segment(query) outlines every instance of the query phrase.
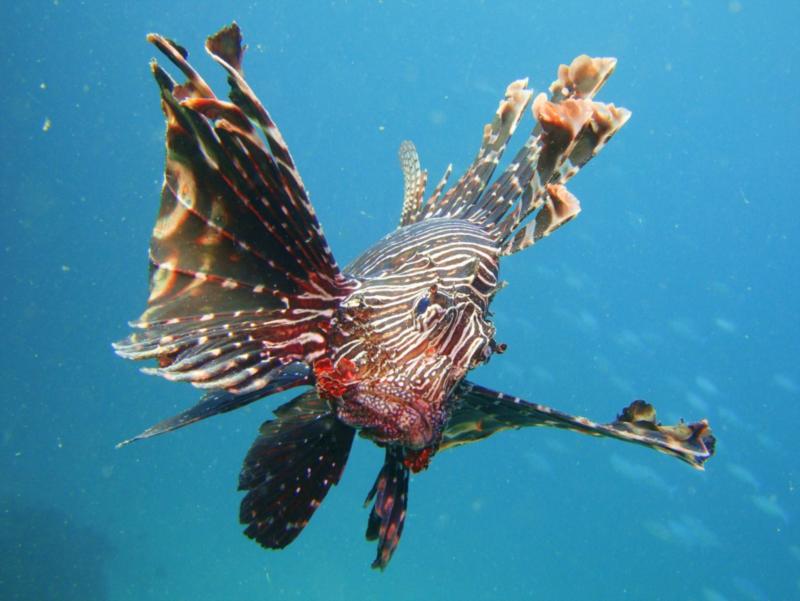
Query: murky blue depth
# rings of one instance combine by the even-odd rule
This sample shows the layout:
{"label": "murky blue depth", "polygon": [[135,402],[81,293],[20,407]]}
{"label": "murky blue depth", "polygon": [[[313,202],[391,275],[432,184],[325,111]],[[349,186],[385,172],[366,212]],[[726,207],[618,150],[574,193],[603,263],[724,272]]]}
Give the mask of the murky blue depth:
{"label": "murky blue depth", "polygon": [[[796,146],[800,127],[797,91],[799,5],[794,2],[721,1],[660,3],[510,2],[317,2],[301,7],[289,2],[173,2],[105,3],[61,1],[17,4],[5,9],[0,169],[0,342],[0,596],[3,600],[502,599],[788,600],[800,598],[800,526],[797,424],[800,420],[798,229]],[[718,439],[717,454],[702,472],[643,448],[542,429],[508,433],[436,456],[429,470],[413,477],[404,539],[385,573],[368,569],[376,549],[363,540],[368,512],[361,505],[383,460],[380,449],[358,440],[345,473],[299,539],[283,552],[267,552],[241,535],[237,522],[239,466],[260,425],[288,394],[119,451],[114,444],[195,401],[199,391],[142,375],[109,348],[145,306],[148,242],[158,204],[163,162],[163,120],[146,61],[156,54],[143,37],[156,30],[184,44],[195,64],[222,95],[224,79],[202,50],[204,38],[235,18],[250,45],[245,64],[248,79],[283,129],[340,265],[397,224],[403,192],[396,152],[401,139],[413,139],[434,182],[450,161],[457,176],[469,164],[508,82],[527,75],[537,91],[553,81],[558,64],[582,53],[619,57],[619,68],[599,97],[632,109],[633,119],[570,186],[584,207],[578,219],[501,267],[509,286],[493,304],[499,339],[510,349],[472,377],[483,384],[605,422],[636,397],[652,401],[664,422],[708,417]]]}

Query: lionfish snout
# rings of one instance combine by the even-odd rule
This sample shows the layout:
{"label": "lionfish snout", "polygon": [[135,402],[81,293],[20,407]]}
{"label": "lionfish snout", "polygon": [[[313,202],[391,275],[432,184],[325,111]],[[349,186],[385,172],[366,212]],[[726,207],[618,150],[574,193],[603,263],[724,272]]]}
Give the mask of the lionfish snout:
{"label": "lionfish snout", "polygon": [[446,420],[445,400],[451,388],[449,363],[446,357],[426,357],[424,361],[417,362],[415,366],[424,368],[423,374],[409,375],[400,370],[383,374],[374,374],[361,379],[342,393],[336,404],[338,417],[347,424],[361,429],[363,435],[381,444],[396,444],[411,449],[422,449],[436,444]]}

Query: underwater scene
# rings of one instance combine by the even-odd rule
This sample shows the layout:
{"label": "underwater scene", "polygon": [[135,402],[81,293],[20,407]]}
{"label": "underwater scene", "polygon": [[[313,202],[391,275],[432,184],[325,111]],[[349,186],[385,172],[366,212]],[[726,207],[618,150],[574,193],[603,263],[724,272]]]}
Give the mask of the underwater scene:
{"label": "underwater scene", "polygon": [[798,84],[800,3],[744,0],[654,2],[390,1],[105,3],[52,0],[8,6],[3,20],[2,229],[0,464],[0,599],[48,601],[539,599],[762,601],[800,599],[800,446],[793,426],[800,422],[800,221],[796,205],[800,174],[792,158],[800,131]]}

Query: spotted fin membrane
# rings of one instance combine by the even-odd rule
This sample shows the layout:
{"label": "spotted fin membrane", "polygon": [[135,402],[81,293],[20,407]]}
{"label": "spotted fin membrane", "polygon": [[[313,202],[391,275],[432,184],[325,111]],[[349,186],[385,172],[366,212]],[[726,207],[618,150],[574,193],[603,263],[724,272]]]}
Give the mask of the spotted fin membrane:
{"label": "spotted fin membrane", "polygon": [[260,433],[247,454],[240,474],[239,489],[247,492],[240,506],[240,521],[247,526],[245,534],[267,548],[277,549],[285,547],[298,536],[326,495],[331,486],[338,483],[348,458],[355,431],[338,420],[325,401],[321,400],[315,391],[309,391],[275,410],[275,419],[267,421],[261,426]]}

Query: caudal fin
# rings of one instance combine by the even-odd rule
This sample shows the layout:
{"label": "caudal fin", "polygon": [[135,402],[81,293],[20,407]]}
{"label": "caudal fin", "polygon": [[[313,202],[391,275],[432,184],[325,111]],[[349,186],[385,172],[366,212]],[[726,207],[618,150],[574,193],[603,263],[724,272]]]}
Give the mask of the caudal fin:
{"label": "caudal fin", "polygon": [[247,525],[245,534],[267,548],[276,549],[285,547],[299,535],[323,500],[331,486],[338,483],[348,458],[355,431],[338,420],[328,406],[314,391],[310,391],[275,410],[276,419],[265,422],[244,461],[239,480],[239,489],[247,492],[240,506],[240,522]]}
{"label": "caudal fin", "polygon": [[114,345],[118,355],[134,360],[155,359],[158,365],[143,371],[251,400],[286,387],[283,368],[297,362],[309,364],[326,352],[326,329],[332,313],[350,286],[334,260],[293,159],[275,123],[244,80],[241,68],[243,49],[239,28],[235,23],[207,39],[206,51],[227,71],[231,102],[219,99],[187,60],[188,53],[174,42],[154,33],[147,37],[187,78],[178,84],[154,61],[151,65],[167,120],[165,173],[160,209],[150,245],[150,294],[146,311],[132,326],[138,331]]}

